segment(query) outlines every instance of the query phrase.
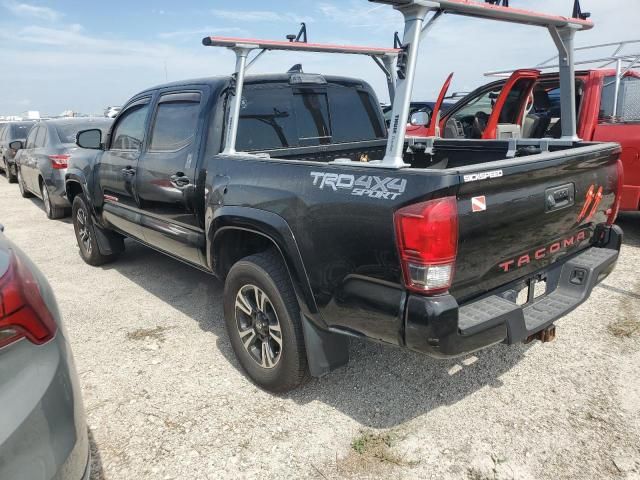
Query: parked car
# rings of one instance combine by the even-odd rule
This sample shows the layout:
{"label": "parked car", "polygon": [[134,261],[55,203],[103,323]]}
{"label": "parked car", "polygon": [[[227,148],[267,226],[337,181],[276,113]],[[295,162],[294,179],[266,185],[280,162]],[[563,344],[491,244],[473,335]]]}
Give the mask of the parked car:
{"label": "parked car", "polygon": [[70,212],[70,205],[66,197],[65,186],[65,176],[68,162],[72,155],[95,155],[90,151],[83,151],[75,145],[75,139],[78,131],[90,128],[99,128],[105,133],[113,121],[109,119],[99,118],[66,118],[40,122],[30,132],[23,147],[22,142],[12,142],[14,149],[18,151],[15,160],[20,191],[23,197],[28,197],[34,194],[43,200],[45,212],[48,218],[55,219],[62,218]]}
{"label": "parked car", "polygon": [[[492,82],[478,88],[444,112],[439,125],[444,138],[488,139],[505,138],[539,139],[544,138],[556,139],[561,136],[560,81],[558,73],[541,73],[535,70],[516,70],[510,77]],[[604,69],[580,70],[576,74],[577,135],[585,141],[616,142],[622,146],[621,158],[624,169],[624,181],[620,210],[640,211],[640,70],[628,69],[621,80],[616,100],[616,69]],[[429,132],[424,127],[412,130],[414,136],[428,136]],[[607,60],[601,57],[600,62]]]}
{"label": "parked car", "polygon": [[14,159],[17,151],[10,147],[10,143],[16,141],[24,141],[26,139],[29,132],[35,123],[34,121],[22,121],[18,122],[12,122],[6,123],[0,131],[0,169],[2,169],[10,183],[15,183],[17,180],[17,176]]}
{"label": "parked car", "polygon": [[87,427],[80,388],[72,353],[53,292],[44,276],[19,248],[0,233],[0,405],[0,479],[88,479],[90,472],[90,452]]}
{"label": "parked car", "polygon": [[[69,165],[66,186],[80,255],[90,266],[112,261],[124,250],[127,236],[224,279],[224,316],[233,351],[251,379],[266,390],[284,391],[298,386],[308,375],[321,376],[348,361],[348,337],[366,338],[438,357],[457,356],[501,342],[513,344],[537,338],[546,342],[554,337],[554,322],[587,300],[593,288],[614,270],[623,234],[615,222],[621,181],[618,145],[574,142],[510,150],[509,141],[438,140],[433,146],[404,138],[417,52],[405,56],[403,50],[207,37],[204,45],[234,49],[239,70],[235,76],[177,82],[142,91],[127,102],[106,138],[98,129],[78,133],[78,146],[98,149],[97,157]],[[378,101],[369,84],[359,79],[296,72],[245,77],[243,66],[251,49],[314,51],[383,56],[400,55],[392,128],[387,132]],[[589,22],[450,0],[429,6],[402,1],[397,8],[405,12],[405,38],[418,39],[423,25],[416,11],[430,8],[545,26],[572,24],[576,28],[589,28]]]}

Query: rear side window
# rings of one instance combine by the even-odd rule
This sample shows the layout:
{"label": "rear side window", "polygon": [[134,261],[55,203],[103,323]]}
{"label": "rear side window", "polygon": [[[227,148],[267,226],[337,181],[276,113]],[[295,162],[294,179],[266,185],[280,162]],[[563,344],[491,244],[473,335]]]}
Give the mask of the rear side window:
{"label": "rear side window", "polygon": [[[615,116],[615,120],[625,122],[640,122],[640,78],[628,76],[622,79],[620,86],[617,102],[617,109]],[[615,91],[616,76],[609,76],[604,79],[601,102],[600,115],[600,119],[612,119],[614,116]]]}
{"label": "rear side window", "polygon": [[319,92],[315,92],[311,90],[301,90],[293,94],[295,112],[298,137],[301,146],[310,146],[323,144],[327,144],[331,142],[331,132],[329,116],[329,107],[326,93]]}
{"label": "rear side window", "polygon": [[148,102],[147,104],[137,105],[130,108],[121,115],[112,135],[113,140],[111,144],[111,149],[122,150],[137,150],[141,148],[142,143],[144,136],[146,119],[149,107]]}
{"label": "rear side window", "polygon": [[332,139],[333,143],[339,143],[380,139],[386,136],[385,127],[379,113],[379,107],[373,103],[373,97],[365,91],[347,87],[333,86],[330,92],[332,132]]}
{"label": "rear side window", "polygon": [[[200,109],[199,96],[194,94],[194,100],[163,101],[163,97],[160,99],[151,136],[150,150],[157,151],[175,151],[183,148],[193,142],[198,124],[198,118]],[[169,100],[173,97],[178,99],[179,95],[168,95],[164,98]]]}
{"label": "rear side window", "polygon": [[237,151],[255,151],[294,147],[298,146],[298,138],[292,104],[292,94],[290,88],[263,88],[256,87],[245,89],[242,99],[236,146]]}

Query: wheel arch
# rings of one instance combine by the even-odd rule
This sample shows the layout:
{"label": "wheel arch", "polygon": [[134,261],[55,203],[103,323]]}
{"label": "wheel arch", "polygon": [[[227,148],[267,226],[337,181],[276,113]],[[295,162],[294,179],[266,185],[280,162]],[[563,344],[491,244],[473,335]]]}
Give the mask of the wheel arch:
{"label": "wheel arch", "polygon": [[286,221],[278,215],[273,213],[248,207],[221,207],[209,223],[207,230],[207,262],[209,267],[219,278],[224,279],[232,265],[241,258],[273,248],[279,253],[287,269],[303,312],[312,315],[318,313],[317,306],[309,282],[308,276],[292,231]]}

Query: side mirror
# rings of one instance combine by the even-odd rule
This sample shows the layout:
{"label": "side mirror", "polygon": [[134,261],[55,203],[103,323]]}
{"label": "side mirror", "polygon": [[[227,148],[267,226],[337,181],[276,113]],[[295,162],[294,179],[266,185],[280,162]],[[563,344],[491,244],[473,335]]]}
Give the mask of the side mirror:
{"label": "side mirror", "polygon": [[413,113],[410,118],[410,124],[414,126],[428,126],[430,121],[430,116],[428,112],[423,111],[419,111]]}
{"label": "side mirror", "polygon": [[76,139],[76,143],[79,147],[87,149],[102,149],[102,131],[99,129],[89,129],[78,132]]}
{"label": "side mirror", "polygon": [[9,147],[11,149],[15,151],[16,151],[20,150],[24,148],[23,142],[19,140],[15,140],[17,141],[10,142]]}

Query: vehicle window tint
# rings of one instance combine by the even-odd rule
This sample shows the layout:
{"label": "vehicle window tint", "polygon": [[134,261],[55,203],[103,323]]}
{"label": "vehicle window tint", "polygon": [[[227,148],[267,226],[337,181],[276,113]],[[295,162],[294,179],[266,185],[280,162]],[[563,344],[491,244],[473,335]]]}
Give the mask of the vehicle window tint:
{"label": "vehicle window tint", "polygon": [[113,132],[112,139],[111,148],[119,150],[137,150],[141,148],[145,129],[145,125],[149,104],[135,106],[129,109],[122,114]]}
{"label": "vehicle window tint", "polygon": [[35,139],[39,129],[35,126],[29,133],[26,140],[25,147],[27,149],[35,148]]}
{"label": "vehicle window tint", "polygon": [[200,104],[192,101],[178,101],[172,102],[160,103],[158,106],[153,129],[151,136],[150,150],[159,151],[173,151],[181,149],[192,143],[197,127],[200,108]]}
{"label": "vehicle window tint", "polygon": [[329,121],[329,110],[327,97],[326,93],[318,93],[303,90],[293,94],[297,131],[300,144],[305,146],[312,145],[327,144],[331,142],[331,131]]}
{"label": "vehicle window tint", "polygon": [[354,88],[335,86],[330,93],[332,129],[334,143],[372,140],[386,137],[386,130],[379,113],[379,108],[375,105],[373,97],[365,91],[358,90]]}
{"label": "vehicle window tint", "polygon": [[47,129],[45,126],[41,126],[37,129],[37,133],[35,139],[35,148],[41,148],[45,146],[46,145]]}
{"label": "vehicle window tint", "polygon": [[292,111],[292,97],[290,88],[246,88],[242,99],[236,146],[237,151],[255,151],[294,147],[298,146],[298,142],[295,121]]}
{"label": "vehicle window tint", "polygon": [[13,137],[16,139],[25,139],[32,128],[34,124],[17,124],[13,126]]}
{"label": "vehicle window tint", "polygon": [[492,112],[496,101],[503,87],[497,87],[490,91],[486,92],[472,100],[470,103],[459,110],[454,114],[454,118],[460,121],[469,117],[473,117],[480,112],[488,117]]}
{"label": "vehicle window tint", "polygon": [[534,80],[526,80],[522,79],[514,84],[507,97],[499,116],[499,123],[506,124],[515,124],[520,123],[520,114],[528,93]]}

